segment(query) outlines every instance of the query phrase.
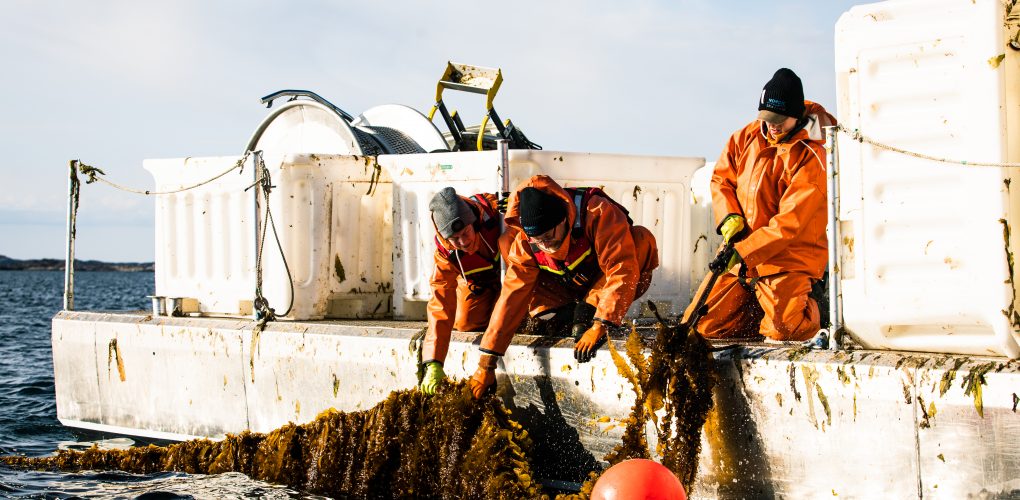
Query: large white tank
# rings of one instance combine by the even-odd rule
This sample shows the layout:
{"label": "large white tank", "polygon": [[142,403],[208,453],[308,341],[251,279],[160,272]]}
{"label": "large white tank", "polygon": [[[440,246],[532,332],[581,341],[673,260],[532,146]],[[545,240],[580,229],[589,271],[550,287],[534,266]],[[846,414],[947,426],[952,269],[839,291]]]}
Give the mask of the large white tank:
{"label": "large white tank", "polygon": [[[839,137],[839,168],[842,294],[846,329],[865,347],[1019,357],[1020,319],[1017,308],[1013,263],[1020,220],[1020,195],[1014,194],[1017,169],[953,165],[914,158],[850,140],[845,134]],[[855,7],[841,17],[836,27],[836,67],[839,122],[881,143],[932,156],[981,162],[1020,162],[1020,54],[1009,43],[1017,34],[1018,7],[1012,15],[1000,0],[925,0],[886,2]]]}
{"label": "large white tank", "polygon": [[[351,318],[381,318],[389,315],[392,289],[391,234],[392,189],[386,175],[371,157],[288,153],[267,164],[274,187],[269,198],[273,224],[268,226],[263,247],[263,294],[277,313],[291,319]],[[160,195],[157,200],[156,225],[156,295],[194,299],[194,313],[251,315],[256,273],[254,211],[252,190],[245,191],[253,177],[231,173],[201,188],[177,194]],[[154,175],[158,190],[175,189],[206,178],[231,166],[237,157],[148,160],[143,165]],[[262,211],[260,224],[268,224]]]}
{"label": "large white tank", "polygon": [[[640,303],[635,303],[630,310],[630,316],[640,315],[644,300],[655,300],[663,313],[679,313],[689,300],[692,283],[704,274],[704,267],[693,267],[692,255],[702,255],[710,245],[706,229],[702,212],[692,219],[692,209],[698,205],[692,194],[692,175],[706,163],[703,158],[641,156],[526,150],[509,150],[508,178],[511,189],[533,175],[546,174],[566,187],[597,186],[628,209],[635,223],[647,227],[656,238],[659,250],[660,267],[655,271],[651,287]],[[433,268],[434,228],[429,217],[428,204],[434,193],[447,186],[452,186],[465,196],[481,192],[497,192],[499,184],[499,154],[495,151],[466,153],[445,153],[422,155],[379,156],[379,161],[389,172],[393,183],[395,220],[399,221],[394,230],[394,310],[397,317],[409,319],[424,318],[424,304],[431,296],[429,281]]]}

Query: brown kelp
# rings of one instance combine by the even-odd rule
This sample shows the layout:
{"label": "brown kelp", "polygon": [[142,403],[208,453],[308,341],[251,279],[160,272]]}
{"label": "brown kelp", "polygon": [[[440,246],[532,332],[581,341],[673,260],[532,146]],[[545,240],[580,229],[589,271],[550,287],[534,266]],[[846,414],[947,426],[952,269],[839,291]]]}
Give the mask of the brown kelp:
{"label": "brown kelp", "polygon": [[[658,443],[656,449],[662,463],[679,478],[686,491],[691,492],[697,474],[701,444],[701,432],[713,404],[712,393],[717,382],[710,345],[696,331],[682,324],[670,325],[660,318],[658,334],[650,355],[643,354],[647,349],[639,333],[633,328],[625,344],[625,351],[629,364],[610,342],[610,353],[620,374],[630,381],[636,396],[621,442],[605,459],[612,465],[633,458],[651,458],[646,436],[646,425],[649,419],[653,421],[657,430]],[[558,499],[587,499],[599,475],[593,474],[578,494],[558,497]]]}
{"label": "brown kelp", "polygon": [[493,396],[474,403],[464,383],[448,384],[430,398],[415,390],[396,391],[370,410],[353,412],[325,411],[311,422],[300,425],[288,424],[267,434],[244,432],[219,441],[193,440],[163,447],[151,446],[119,450],[101,450],[95,447],[82,451],[60,450],[55,456],[36,458],[12,456],[2,458],[10,466],[65,470],[119,470],[137,473],[177,471],[195,474],[212,474],[237,471],[256,479],[287,486],[307,492],[363,498],[534,498],[542,496],[539,485],[533,480],[527,455],[531,444],[526,431],[512,419],[500,401]]}

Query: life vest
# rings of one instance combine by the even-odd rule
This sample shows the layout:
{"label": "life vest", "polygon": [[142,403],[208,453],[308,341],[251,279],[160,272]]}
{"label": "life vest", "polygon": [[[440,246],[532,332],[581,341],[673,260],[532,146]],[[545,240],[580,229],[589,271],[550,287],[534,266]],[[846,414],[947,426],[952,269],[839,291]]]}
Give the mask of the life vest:
{"label": "life vest", "polygon": [[476,194],[470,197],[481,205],[481,213],[474,226],[476,231],[490,249],[494,250],[494,255],[492,259],[485,258],[477,252],[469,254],[459,250],[451,250],[446,248],[442,240],[437,235],[435,238],[437,250],[460,270],[462,275],[469,284],[478,281],[490,281],[495,278],[498,282],[499,263],[500,255],[498,249],[498,241],[501,233],[500,214],[482,194]]}
{"label": "life vest", "polygon": [[538,249],[536,245],[530,245],[540,269],[555,274],[568,288],[578,291],[588,289],[602,273],[595,250],[594,246],[585,231],[585,220],[584,216],[587,212],[586,208],[593,195],[597,195],[606,199],[621,210],[627,217],[628,224],[633,225],[633,221],[629,215],[628,210],[611,198],[602,189],[595,187],[580,187],[576,188],[564,188],[572,199],[576,211],[574,223],[572,227],[569,247],[565,260],[554,259],[548,254]]}

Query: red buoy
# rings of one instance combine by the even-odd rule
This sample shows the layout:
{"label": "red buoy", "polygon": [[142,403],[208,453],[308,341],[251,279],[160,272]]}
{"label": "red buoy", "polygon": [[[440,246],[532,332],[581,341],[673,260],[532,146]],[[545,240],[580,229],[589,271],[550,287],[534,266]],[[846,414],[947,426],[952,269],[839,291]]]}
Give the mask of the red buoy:
{"label": "red buoy", "polygon": [[591,500],[686,500],[686,494],[678,478],[666,467],[654,461],[645,459],[630,459],[617,464],[609,468],[600,476],[592,490],[591,495]]}

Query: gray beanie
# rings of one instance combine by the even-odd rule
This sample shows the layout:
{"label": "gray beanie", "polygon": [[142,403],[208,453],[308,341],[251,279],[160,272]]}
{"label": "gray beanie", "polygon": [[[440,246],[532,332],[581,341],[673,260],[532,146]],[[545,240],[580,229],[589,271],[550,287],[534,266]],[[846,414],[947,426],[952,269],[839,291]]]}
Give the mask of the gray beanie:
{"label": "gray beanie", "polygon": [[453,187],[446,187],[434,195],[429,205],[433,220],[442,238],[448,238],[461,230],[466,226],[475,222],[476,216],[470,206],[458,195]]}

